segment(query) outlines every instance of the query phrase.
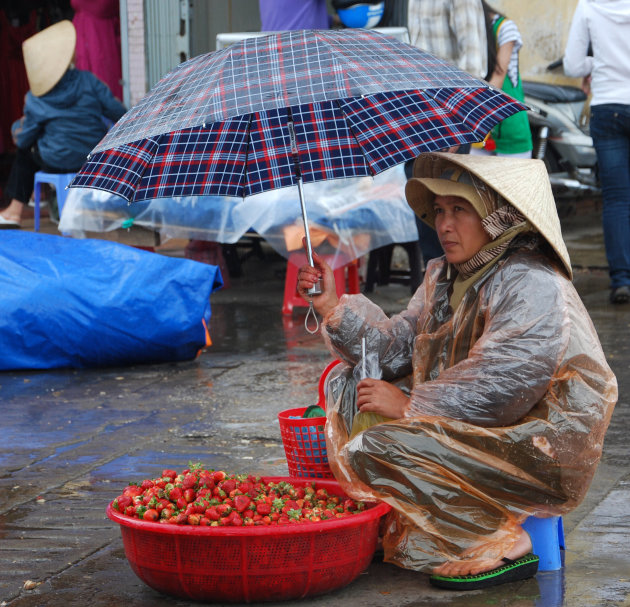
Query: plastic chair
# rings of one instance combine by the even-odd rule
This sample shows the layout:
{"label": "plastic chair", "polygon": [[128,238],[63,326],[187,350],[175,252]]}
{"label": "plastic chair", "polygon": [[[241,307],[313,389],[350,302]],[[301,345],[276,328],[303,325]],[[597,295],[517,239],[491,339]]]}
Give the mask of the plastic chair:
{"label": "plastic chair", "polygon": [[[411,241],[391,244],[372,250],[369,255],[365,285],[365,292],[370,294],[374,289],[374,285],[384,286],[393,283],[409,285],[413,294],[422,281],[422,256],[419,241]],[[393,253],[395,246],[400,246],[406,251],[409,264],[409,270],[398,270],[391,267]]]}
{"label": "plastic chair", "polygon": [[[291,253],[288,260],[285,280],[284,299],[282,309],[282,313],[286,315],[291,315],[295,307],[308,307],[308,303],[297,293],[297,277],[299,268],[307,262],[306,254],[302,253]],[[360,293],[358,269],[360,263],[355,259],[334,270],[337,294],[340,297],[343,293],[354,294]],[[334,255],[321,255],[328,264],[331,264],[334,258]]]}
{"label": "plastic chair", "polygon": [[35,175],[34,184],[34,231],[39,231],[40,221],[40,212],[41,184],[46,183],[54,186],[56,191],[59,217],[61,220],[62,211],[67,195],[67,187],[77,173],[50,173],[42,171],[38,171]]}
{"label": "plastic chair", "polygon": [[539,571],[551,571],[561,569],[563,565],[560,551],[565,549],[565,543],[562,518],[558,516],[546,518],[540,518],[531,516],[526,519],[522,525],[523,529],[529,534],[532,542],[533,548],[532,552],[539,557]]}

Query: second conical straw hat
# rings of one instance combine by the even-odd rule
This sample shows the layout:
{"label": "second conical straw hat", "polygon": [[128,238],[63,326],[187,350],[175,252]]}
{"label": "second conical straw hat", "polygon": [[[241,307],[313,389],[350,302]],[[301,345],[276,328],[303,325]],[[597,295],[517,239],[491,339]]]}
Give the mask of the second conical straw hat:
{"label": "second conical straw hat", "polygon": [[50,26],[25,40],[22,45],[23,56],[30,90],[33,95],[39,97],[49,92],[60,80],[72,62],[76,44],[76,31],[71,21],[64,20]]}

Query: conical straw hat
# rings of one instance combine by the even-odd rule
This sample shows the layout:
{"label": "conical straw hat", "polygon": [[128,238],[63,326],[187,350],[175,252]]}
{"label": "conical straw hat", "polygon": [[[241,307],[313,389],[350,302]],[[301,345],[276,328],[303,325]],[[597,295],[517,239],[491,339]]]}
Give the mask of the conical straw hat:
{"label": "conical straw hat", "polygon": [[31,93],[38,97],[48,93],[60,80],[72,62],[76,43],[76,31],[71,21],[63,20],[39,32],[23,42],[22,47],[24,62]]}
{"label": "conical straw hat", "polygon": [[434,195],[418,178],[439,178],[444,170],[455,165],[467,170],[502,196],[523,214],[547,241],[562,261],[568,277],[572,279],[572,269],[569,254],[562,236],[560,223],[546,168],[543,161],[535,159],[517,159],[502,157],[438,152],[419,155],[414,164],[414,177],[408,181],[406,188],[407,201],[416,214],[428,223],[427,219],[431,214]]}

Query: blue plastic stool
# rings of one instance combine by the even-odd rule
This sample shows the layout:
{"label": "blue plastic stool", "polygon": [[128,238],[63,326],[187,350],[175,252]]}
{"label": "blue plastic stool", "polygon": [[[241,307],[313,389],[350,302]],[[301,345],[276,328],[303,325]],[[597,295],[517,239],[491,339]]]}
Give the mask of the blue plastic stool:
{"label": "blue plastic stool", "polygon": [[76,173],[50,173],[42,171],[38,171],[35,175],[34,184],[34,231],[39,231],[40,219],[40,210],[41,184],[44,183],[54,185],[56,192],[59,216],[60,220],[67,193],[66,188],[71,181],[75,177]]}
{"label": "blue plastic stool", "polygon": [[539,571],[550,571],[557,570],[562,568],[562,562],[560,550],[565,548],[565,544],[562,517],[557,516],[546,518],[539,518],[531,516],[526,519],[522,525],[523,529],[530,535],[533,547],[533,553],[539,557]]}

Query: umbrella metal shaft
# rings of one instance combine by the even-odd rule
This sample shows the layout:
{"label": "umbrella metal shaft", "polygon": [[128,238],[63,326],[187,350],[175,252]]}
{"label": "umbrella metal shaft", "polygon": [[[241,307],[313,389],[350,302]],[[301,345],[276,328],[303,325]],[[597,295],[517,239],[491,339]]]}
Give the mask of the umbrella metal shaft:
{"label": "umbrella metal shaft", "polygon": [[[294,163],[296,177],[303,221],[305,234],[308,263],[314,268],[314,263],[312,253],[312,248],[306,207],[303,190],[303,185],[297,147],[294,124],[290,107],[288,110],[288,126]],[[319,282],[308,290],[308,294],[314,295],[321,294],[321,287]]]}
{"label": "umbrella metal shaft", "polygon": [[[312,253],[312,249],[308,219],[303,190],[302,178],[299,175],[297,183],[304,227],[308,262],[314,268],[314,263]],[[308,290],[308,294],[314,295],[321,294],[321,287],[319,282]]]}

